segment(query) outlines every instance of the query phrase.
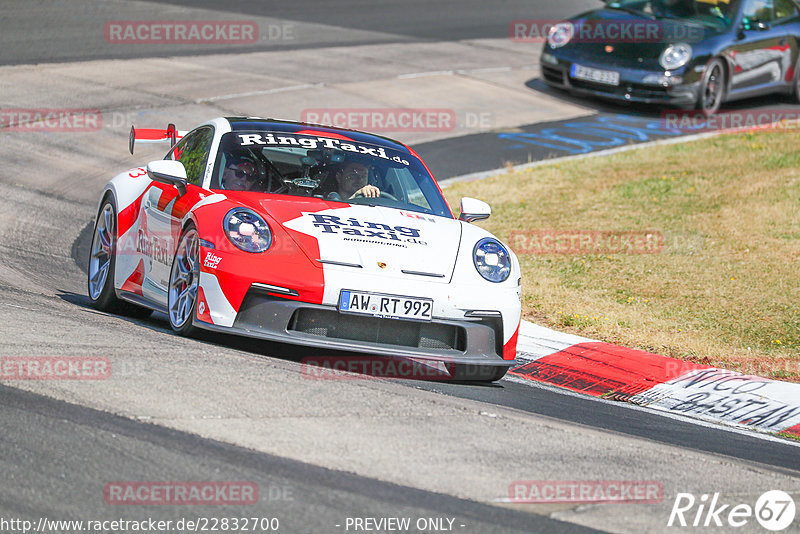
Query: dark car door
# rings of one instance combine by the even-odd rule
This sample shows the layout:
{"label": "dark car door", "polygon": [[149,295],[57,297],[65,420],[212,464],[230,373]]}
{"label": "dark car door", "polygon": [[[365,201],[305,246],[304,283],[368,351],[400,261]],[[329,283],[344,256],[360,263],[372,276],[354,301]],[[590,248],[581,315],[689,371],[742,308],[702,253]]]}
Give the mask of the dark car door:
{"label": "dark car door", "polygon": [[727,52],[733,66],[731,81],[731,96],[742,96],[767,92],[784,83],[787,77],[793,73],[792,59],[794,54],[789,38],[789,24],[793,22],[797,16],[797,9],[792,0],[744,0],[740,22],[734,44]]}

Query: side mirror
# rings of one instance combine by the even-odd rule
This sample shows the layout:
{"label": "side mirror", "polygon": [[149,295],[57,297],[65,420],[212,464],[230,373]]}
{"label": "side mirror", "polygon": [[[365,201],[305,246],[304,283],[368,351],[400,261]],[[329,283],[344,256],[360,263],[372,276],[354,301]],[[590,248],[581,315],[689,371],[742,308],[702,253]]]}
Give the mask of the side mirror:
{"label": "side mirror", "polygon": [[180,195],[186,194],[187,179],[185,167],[181,162],[170,160],[156,160],[147,164],[146,170],[149,178],[154,181],[176,187]]}
{"label": "side mirror", "polygon": [[745,21],[740,24],[737,29],[736,34],[736,39],[741,40],[745,39],[746,35],[745,31],[749,29],[749,25],[750,24]]}
{"label": "side mirror", "polygon": [[737,33],[737,37],[740,39],[744,39],[746,31],[767,31],[771,29],[771,24],[768,22],[752,19],[745,18],[739,27]]}
{"label": "side mirror", "polygon": [[473,222],[488,219],[491,214],[491,207],[487,203],[480,200],[468,197],[461,198],[460,207],[460,213],[459,220],[467,222]]}

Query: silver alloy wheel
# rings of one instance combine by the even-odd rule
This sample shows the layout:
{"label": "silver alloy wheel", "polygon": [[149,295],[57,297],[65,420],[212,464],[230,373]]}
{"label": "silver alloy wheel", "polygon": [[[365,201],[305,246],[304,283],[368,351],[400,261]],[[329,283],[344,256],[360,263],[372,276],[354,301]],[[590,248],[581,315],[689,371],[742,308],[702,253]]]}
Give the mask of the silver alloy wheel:
{"label": "silver alloy wheel", "polygon": [[170,320],[174,328],[181,328],[189,321],[191,321],[199,285],[199,237],[197,231],[192,228],[185,233],[180,242],[177,250],[170,278],[168,298],[168,305]]}
{"label": "silver alloy wheel", "polygon": [[110,203],[106,203],[97,220],[92,243],[89,265],[89,290],[91,299],[95,301],[99,299],[106,283],[111,266],[115,228],[115,222],[114,209]]}
{"label": "silver alloy wheel", "polygon": [[722,67],[716,62],[712,67],[712,68],[704,88],[703,103],[703,110],[716,110],[719,106],[723,88],[723,76]]}

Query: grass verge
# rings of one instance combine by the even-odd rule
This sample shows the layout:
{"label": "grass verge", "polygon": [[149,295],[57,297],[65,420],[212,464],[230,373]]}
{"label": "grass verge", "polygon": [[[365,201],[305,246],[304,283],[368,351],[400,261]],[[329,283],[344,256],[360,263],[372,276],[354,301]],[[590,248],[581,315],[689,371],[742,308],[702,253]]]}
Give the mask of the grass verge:
{"label": "grass verge", "polygon": [[682,144],[664,145],[501,174],[484,180],[453,184],[444,191],[454,207],[464,195],[490,201],[494,215],[480,224],[512,246],[519,255],[523,274],[523,318],[560,330],[699,363],[800,383],[800,133],[793,131],[764,131],[720,136]]}

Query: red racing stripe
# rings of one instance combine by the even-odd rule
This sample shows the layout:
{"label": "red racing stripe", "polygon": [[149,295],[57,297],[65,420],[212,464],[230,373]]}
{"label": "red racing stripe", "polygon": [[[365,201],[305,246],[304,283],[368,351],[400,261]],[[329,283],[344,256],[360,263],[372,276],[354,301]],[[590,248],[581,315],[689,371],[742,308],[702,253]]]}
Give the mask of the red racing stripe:
{"label": "red racing stripe", "polygon": [[509,340],[503,347],[503,359],[508,360],[513,360],[516,356],[516,351],[521,321],[520,319],[520,325],[519,323],[515,332]]}
{"label": "red racing stripe", "polygon": [[609,396],[617,400],[623,400],[692,371],[709,367],[662,356],[651,353],[600,342],[587,342],[574,345],[566,349],[539,359],[509,371],[513,375],[532,380],[551,384],[594,396]]}
{"label": "red racing stripe", "polygon": [[117,237],[124,235],[132,226],[135,222],[138,216],[142,198],[147,191],[146,189],[136,200],[118,213],[118,226]]}
{"label": "red racing stripe", "polygon": [[135,138],[138,140],[165,140],[170,138],[170,134],[169,130],[163,129],[135,128]]}
{"label": "red racing stripe", "polygon": [[136,268],[120,289],[123,291],[131,292],[141,296],[142,294],[142,285],[144,278],[144,264],[143,260],[140,260]]}
{"label": "red racing stripe", "polygon": [[198,291],[198,301],[196,314],[196,318],[201,321],[212,324],[214,323],[210,315],[210,311],[204,293],[203,288],[199,286]]}
{"label": "red racing stripe", "polygon": [[354,142],[354,140],[341,134],[330,132],[324,132],[312,130],[302,130],[294,133],[297,135],[306,135],[311,136],[331,138],[348,141]]}

